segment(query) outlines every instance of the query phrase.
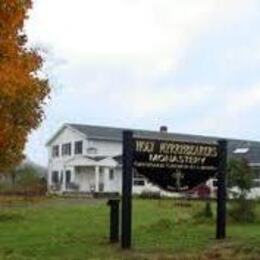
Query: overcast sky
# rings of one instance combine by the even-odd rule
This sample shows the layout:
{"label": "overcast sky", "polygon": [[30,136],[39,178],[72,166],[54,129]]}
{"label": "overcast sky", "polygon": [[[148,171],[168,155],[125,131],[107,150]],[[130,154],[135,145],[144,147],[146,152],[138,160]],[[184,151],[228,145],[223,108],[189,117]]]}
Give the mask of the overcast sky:
{"label": "overcast sky", "polygon": [[31,46],[39,47],[43,50],[46,60],[45,71],[49,76],[53,87],[51,100],[45,108],[46,118],[40,128],[31,135],[25,153],[35,161],[44,165],[48,162],[44,145],[48,139],[65,122],[126,127],[132,127],[156,130],[162,125],[168,125],[170,132],[179,132],[241,138],[260,140],[260,122],[259,118],[260,104],[260,1],[254,0],[120,0],[36,0],[26,27]]}

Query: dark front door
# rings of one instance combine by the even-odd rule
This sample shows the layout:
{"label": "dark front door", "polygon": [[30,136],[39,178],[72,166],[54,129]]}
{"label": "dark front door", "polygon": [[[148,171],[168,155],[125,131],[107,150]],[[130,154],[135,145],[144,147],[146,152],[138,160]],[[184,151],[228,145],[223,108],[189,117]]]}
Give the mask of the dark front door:
{"label": "dark front door", "polygon": [[66,186],[66,190],[67,189],[71,181],[71,172],[72,171],[68,170],[65,172],[66,184],[65,182]]}

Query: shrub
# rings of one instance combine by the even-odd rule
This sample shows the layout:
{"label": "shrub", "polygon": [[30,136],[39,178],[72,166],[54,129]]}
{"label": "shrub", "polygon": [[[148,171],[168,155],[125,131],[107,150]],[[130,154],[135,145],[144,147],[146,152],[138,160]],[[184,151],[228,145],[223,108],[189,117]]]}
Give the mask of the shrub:
{"label": "shrub", "polygon": [[10,212],[6,213],[7,212],[1,212],[0,215],[0,222],[6,222],[11,221],[9,222],[22,220],[25,218],[20,214]]}
{"label": "shrub", "polygon": [[6,181],[2,181],[0,189],[0,193],[10,195],[42,195],[46,193],[47,189],[47,184],[45,179],[39,176],[39,174],[35,168],[29,165],[19,168],[13,169],[10,173],[8,177],[8,174],[5,180]]}
{"label": "shrub", "polygon": [[205,206],[199,211],[195,213],[194,218],[196,221],[200,221],[204,222],[204,220],[211,220],[213,217],[213,212],[212,210],[210,201],[206,201]]}
{"label": "shrub", "polygon": [[160,192],[159,192],[143,191],[142,192],[139,197],[143,199],[160,199],[161,197]]}
{"label": "shrub", "polygon": [[232,219],[238,222],[253,222],[255,219],[255,202],[251,201],[247,199],[249,193],[252,186],[253,174],[250,167],[245,159],[241,158],[242,159],[233,159],[229,161],[228,170],[228,187],[235,187],[239,188],[237,194],[234,193],[235,199],[231,205],[229,210],[229,214]]}
{"label": "shrub", "polygon": [[227,183],[230,188],[234,187],[238,187],[239,191],[238,196],[239,197],[247,198],[246,197],[252,187],[253,181],[253,173],[248,163],[244,158],[239,158],[241,159],[231,159],[228,164],[228,179]]}
{"label": "shrub", "polygon": [[239,199],[232,202],[230,206],[229,213],[230,216],[234,221],[242,223],[253,222],[254,222],[256,218],[255,209],[255,202],[251,200],[247,200],[239,198]]}

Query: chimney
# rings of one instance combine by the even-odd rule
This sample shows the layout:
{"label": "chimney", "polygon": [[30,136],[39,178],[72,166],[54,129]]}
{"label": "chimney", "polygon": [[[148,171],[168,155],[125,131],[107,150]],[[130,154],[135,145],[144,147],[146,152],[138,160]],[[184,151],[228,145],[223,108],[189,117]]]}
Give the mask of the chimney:
{"label": "chimney", "polygon": [[167,133],[168,131],[168,130],[167,126],[163,125],[164,126],[160,126],[160,132],[163,133]]}

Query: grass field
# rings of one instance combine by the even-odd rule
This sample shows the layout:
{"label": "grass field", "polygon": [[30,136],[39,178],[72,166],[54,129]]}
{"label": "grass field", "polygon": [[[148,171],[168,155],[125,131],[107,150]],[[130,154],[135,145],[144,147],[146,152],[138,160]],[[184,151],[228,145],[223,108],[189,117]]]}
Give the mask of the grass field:
{"label": "grass field", "polygon": [[[108,233],[109,211],[105,200],[77,200],[45,199],[33,203],[21,201],[1,203],[0,212],[0,259],[101,259],[260,259],[260,221],[253,224],[240,225],[233,223],[228,223],[228,238],[221,242],[215,240],[215,227],[214,220],[200,220],[193,218],[194,214],[202,208],[203,204],[199,202],[193,202],[189,205],[181,206],[178,202],[170,200],[134,200],[133,251],[122,251],[118,245],[109,245],[108,240]],[[257,211],[260,217],[260,204]]]}

